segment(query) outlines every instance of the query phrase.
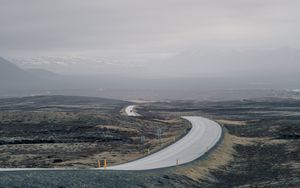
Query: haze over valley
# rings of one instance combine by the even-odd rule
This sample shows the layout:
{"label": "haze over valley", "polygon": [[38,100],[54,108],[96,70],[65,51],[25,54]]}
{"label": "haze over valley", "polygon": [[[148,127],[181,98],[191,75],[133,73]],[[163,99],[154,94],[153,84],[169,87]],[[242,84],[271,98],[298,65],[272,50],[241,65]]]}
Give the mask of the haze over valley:
{"label": "haze over valley", "polygon": [[0,0],[0,187],[29,188],[128,188],[182,187],[195,188],[247,188],[251,187],[266,188],[300,187],[300,25],[300,0],[90,0],[86,1],[80,0]]}
{"label": "haze over valley", "polygon": [[[5,60],[1,59],[1,96],[7,96],[11,94],[31,95],[30,94],[60,93],[60,94],[68,94],[66,90],[73,90],[75,95],[104,96],[122,98],[122,95],[113,94],[117,90],[125,92],[124,95],[135,95],[132,98],[143,97],[146,93],[161,92],[162,95],[158,99],[179,98],[186,96],[186,98],[203,99],[201,94],[208,91],[226,91],[227,93],[233,90],[264,90],[262,94],[271,93],[265,90],[295,90],[300,88],[298,70],[300,69],[300,39],[297,31],[300,30],[297,24],[300,18],[297,7],[299,7],[299,2],[291,0],[287,2],[277,1],[246,1],[242,3],[234,0],[219,3],[216,1],[194,1],[190,0],[184,4],[181,0],[169,2],[151,1],[151,2],[140,2],[135,0],[130,0],[125,2],[113,1],[95,1],[85,4],[80,1],[65,0],[56,3],[28,1],[28,2],[6,2],[0,7],[0,45],[1,56],[10,62],[27,71],[25,72],[15,68],[9,76],[4,63]],[[136,90],[135,94],[129,94],[128,91]],[[196,94],[186,95],[184,92],[196,93]],[[12,90],[22,90],[22,92],[12,92]],[[34,2],[35,6],[29,6]]]}

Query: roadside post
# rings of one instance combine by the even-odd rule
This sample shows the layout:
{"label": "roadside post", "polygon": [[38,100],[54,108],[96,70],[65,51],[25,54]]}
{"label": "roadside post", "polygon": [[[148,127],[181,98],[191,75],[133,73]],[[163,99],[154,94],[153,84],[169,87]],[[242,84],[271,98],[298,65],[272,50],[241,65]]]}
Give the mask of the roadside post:
{"label": "roadside post", "polygon": [[159,141],[161,145],[161,141],[162,129],[161,128],[158,128],[156,132],[157,137],[159,140]]}
{"label": "roadside post", "polygon": [[162,133],[162,129],[160,128],[158,128],[156,132],[156,134],[159,140],[161,137]]}
{"label": "roadside post", "polygon": [[99,159],[98,162],[98,168],[101,168],[101,163]]}
{"label": "roadside post", "polygon": [[104,159],[104,167],[105,171],[107,167],[107,161],[108,160]]}
{"label": "roadside post", "polygon": [[176,159],[176,169],[175,167],[176,171],[177,173],[179,163],[179,159]]}

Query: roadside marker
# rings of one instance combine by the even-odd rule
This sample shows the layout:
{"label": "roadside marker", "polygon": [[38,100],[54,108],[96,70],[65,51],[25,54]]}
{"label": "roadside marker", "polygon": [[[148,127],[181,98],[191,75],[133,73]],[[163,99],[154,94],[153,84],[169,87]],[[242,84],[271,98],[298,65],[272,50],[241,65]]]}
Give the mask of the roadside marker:
{"label": "roadside marker", "polygon": [[104,160],[104,168],[106,171],[107,164],[107,160],[105,158]]}
{"label": "roadside marker", "polygon": [[178,168],[179,163],[179,159],[176,159],[176,165],[175,170],[177,173],[179,166]]}
{"label": "roadside marker", "polygon": [[147,152],[149,155],[150,153],[150,151],[148,147]]}
{"label": "roadside marker", "polygon": [[99,159],[98,162],[98,168],[101,168],[101,163]]}

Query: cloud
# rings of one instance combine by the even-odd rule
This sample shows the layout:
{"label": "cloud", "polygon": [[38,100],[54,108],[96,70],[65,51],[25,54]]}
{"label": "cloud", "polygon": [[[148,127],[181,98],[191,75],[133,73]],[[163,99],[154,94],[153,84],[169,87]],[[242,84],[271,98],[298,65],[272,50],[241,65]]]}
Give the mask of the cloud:
{"label": "cloud", "polygon": [[[1,2],[0,11],[0,50],[5,57],[27,56],[31,57],[40,56],[56,56],[61,57],[71,55],[77,55],[91,58],[109,56],[118,60],[119,65],[130,67],[133,63],[137,68],[136,62],[142,67],[150,67],[154,64],[164,62],[165,58],[161,54],[172,54],[176,57],[184,52],[204,51],[208,48],[215,52],[214,56],[220,56],[219,51],[223,49],[242,50],[253,49],[259,51],[266,49],[274,49],[283,47],[300,48],[300,23],[300,16],[299,11],[300,1],[296,0],[242,0],[228,0],[224,1],[212,0],[208,1],[200,0],[154,0],[150,1],[142,0],[91,0],[87,1],[75,0],[55,0],[51,1],[41,0],[29,0],[23,1],[11,0]],[[195,66],[200,67],[204,65],[210,70],[215,69],[213,65],[198,61]],[[181,62],[176,62],[177,69],[186,66]],[[221,65],[226,67],[229,63]],[[87,71],[89,66],[87,62]]]}

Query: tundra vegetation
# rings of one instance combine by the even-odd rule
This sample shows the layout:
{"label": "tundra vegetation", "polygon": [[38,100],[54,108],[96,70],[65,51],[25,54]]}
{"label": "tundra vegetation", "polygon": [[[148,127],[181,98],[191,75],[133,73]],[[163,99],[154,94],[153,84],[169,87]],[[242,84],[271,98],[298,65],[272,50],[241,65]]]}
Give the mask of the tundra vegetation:
{"label": "tundra vegetation", "polygon": [[[250,100],[210,102],[184,101],[154,102],[140,104],[137,111],[144,116],[135,118],[119,115],[123,108],[128,103],[119,101],[114,106],[110,105],[105,109],[103,104],[93,102],[93,109],[88,108],[81,102],[80,107],[64,105],[60,106],[41,103],[34,109],[32,102],[23,106],[21,111],[17,111],[12,103],[5,106],[5,100],[1,100],[1,167],[17,166],[22,167],[35,165],[48,167],[57,166],[94,166],[96,159],[110,156],[112,163],[121,163],[145,155],[142,151],[146,148],[153,148],[152,151],[162,147],[162,143],[167,144],[176,135],[178,139],[189,127],[189,123],[178,118],[183,115],[198,115],[210,118],[220,123],[224,129],[223,140],[211,151],[201,158],[191,163],[173,168],[136,172],[114,171],[93,171],[83,170],[79,171],[37,172],[0,172],[0,186],[5,187],[9,185],[20,185],[40,187],[48,186],[57,187],[69,187],[73,185],[89,187],[156,187],[161,186],[170,187],[300,187],[300,147],[300,101],[293,99],[264,98]],[[158,127],[163,129],[162,141],[157,140],[155,133]],[[33,157],[35,164],[27,162],[21,156]],[[140,135],[145,135],[145,143],[141,144]],[[18,99],[18,108],[23,105],[22,99]],[[28,132],[31,136],[26,136]],[[13,153],[17,151],[21,153]]]}

